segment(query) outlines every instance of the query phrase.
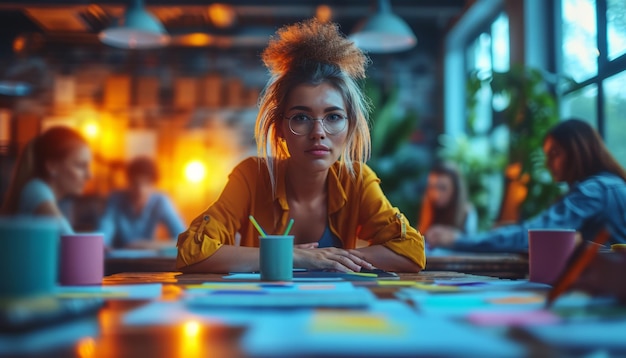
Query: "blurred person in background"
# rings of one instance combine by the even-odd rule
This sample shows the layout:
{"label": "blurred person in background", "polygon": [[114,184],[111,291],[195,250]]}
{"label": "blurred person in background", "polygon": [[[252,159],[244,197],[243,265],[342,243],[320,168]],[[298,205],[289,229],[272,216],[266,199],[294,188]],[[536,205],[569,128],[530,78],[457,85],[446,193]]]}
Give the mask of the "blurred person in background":
{"label": "blurred person in background", "polygon": [[2,209],[3,215],[28,215],[53,217],[58,219],[61,234],[73,234],[73,229],[70,223],[59,208],[58,202],[68,196],[81,194],[86,183],[91,177],[90,166],[92,154],[87,141],[77,132],[69,127],[59,126],[50,128],[31,140],[19,156]]}
{"label": "blurred person in background", "polygon": [[473,205],[468,201],[466,189],[464,181],[458,169],[451,163],[440,162],[434,165],[429,171],[426,190],[423,197],[418,226],[421,232],[426,233],[432,226],[436,225],[450,229],[459,233],[470,234],[476,233],[478,229],[478,217]]}
{"label": "blurred person in background", "polygon": [[109,195],[104,213],[100,219],[98,231],[104,234],[106,247],[119,248],[125,247],[148,248],[158,245],[155,239],[157,227],[161,224],[165,225],[170,238],[174,238],[185,229],[182,219],[170,200],[164,193],[157,191],[156,186],[159,176],[158,169],[155,162],[147,157],[139,156],[129,162],[126,168],[126,177],[128,185],[126,189],[114,191]]}
{"label": "blurred person in background", "polygon": [[570,190],[554,204],[533,218],[518,224],[504,226],[476,235],[462,235],[455,231],[439,226],[431,227],[426,234],[426,240],[431,247],[445,247],[459,250],[501,252],[528,252],[528,229],[538,228],[547,229],[575,229],[585,241],[593,240],[604,232],[608,233],[610,244],[626,243],[626,171],[609,152],[597,131],[585,121],[573,118],[560,122],[547,133],[543,145],[547,166],[554,180],[568,184]]}

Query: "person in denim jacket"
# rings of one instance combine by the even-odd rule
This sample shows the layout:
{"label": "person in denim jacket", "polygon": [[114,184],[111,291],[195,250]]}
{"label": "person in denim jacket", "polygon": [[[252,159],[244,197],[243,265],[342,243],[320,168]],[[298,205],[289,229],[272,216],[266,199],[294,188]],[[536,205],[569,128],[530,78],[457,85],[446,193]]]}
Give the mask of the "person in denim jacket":
{"label": "person in denim jacket", "polygon": [[430,247],[442,247],[467,251],[512,252],[526,252],[528,248],[527,229],[540,228],[576,229],[584,240],[592,240],[603,231],[609,232],[611,244],[626,243],[626,173],[624,169],[609,152],[598,133],[587,123],[579,119],[570,119],[561,122],[549,131],[544,140],[543,149],[546,156],[546,163],[555,181],[567,183],[570,190],[559,200],[535,217],[515,225],[508,225],[475,235],[462,235],[443,228],[433,228],[426,234],[426,240]]}

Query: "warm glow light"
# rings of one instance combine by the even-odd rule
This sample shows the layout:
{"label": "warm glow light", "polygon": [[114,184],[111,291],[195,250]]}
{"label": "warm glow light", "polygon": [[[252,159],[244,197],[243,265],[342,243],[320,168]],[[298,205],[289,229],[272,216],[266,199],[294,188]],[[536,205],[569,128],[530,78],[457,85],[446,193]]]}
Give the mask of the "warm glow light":
{"label": "warm glow light", "polygon": [[91,337],[86,337],[81,339],[77,342],[76,349],[77,356],[81,358],[86,358],[95,357],[95,340]]}
{"label": "warm glow light", "polygon": [[24,36],[20,35],[15,38],[13,42],[13,48],[14,52],[19,53],[23,51],[25,49],[26,45],[26,40]]}
{"label": "warm glow light", "polygon": [[185,176],[188,181],[196,183],[201,181],[205,178],[206,174],[206,168],[203,162],[195,160],[188,163],[185,167]]}
{"label": "warm glow light", "polygon": [[225,28],[229,27],[233,25],[235,21],[235,11],[231,6],[223,4],[216,3],[208,6],[208,15],[211,21],[216,27],[221,28]]}
{"label": "warm glow light", "polygon": [[329,6],[325,5],[319,5],[316,10],[316,17],[320,22],[325,23],[330,21],[332,16],[332,10]]}
{"label": "warm glow light", "polygon": [[200,324],[196,321],[189,321],[184,323],[184,333],[185,337],[192,338],[193,338],[197,337],[200,331]]}
{"label": "warm glow light", "polygon": [[89,138],[92,139],[96,138],[99,132],[99,128],[98,124],[94,121],[86,121],[81,127],[82,133]]}
{"label": "warm glow light", "polygon": [[93,139],[97,138],[100,134],[100,127],[99,114],[92,108],[88,107],[84,107],[79,109],[75,112],[75,117],[79,126],[81,133],[87,137],[87,139]]}
{"label": "warm glow light", "polygon": [[211,35],[203,33],[191,33],[186,35],[180,36],[176,38],[176,42],[185,45],[198,47],[207,46],[213,43],[215,39]]}
{"label": "warm glow light", "polygon": [[[195,357],[200,356],[200,352],[202,348],[200,340],[201,326],[197,321],[188,321],[183,324],[182,329],[182,336],[180,348],[181,350],[179,356],[184,357]],[[206,356],[206,351],[204,352]]]}

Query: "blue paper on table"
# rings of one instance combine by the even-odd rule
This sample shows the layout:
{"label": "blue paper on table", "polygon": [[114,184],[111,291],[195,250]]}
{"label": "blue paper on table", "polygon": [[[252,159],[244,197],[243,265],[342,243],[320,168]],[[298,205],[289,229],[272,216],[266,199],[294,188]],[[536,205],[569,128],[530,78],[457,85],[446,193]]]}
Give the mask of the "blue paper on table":
{"label": "blue paper on table", "polygon": [[218,320],[213,315],[201,314],[196,314],[188,310],[184,303],[180,301],[153,301],[145,305],[143,305],[124,314],[122,321],[125,325],[136,326],[145,326],[174,325],[189,322],[197,322],[205,324],[215,323]]}
{"label": "blue paper on table", "polygon": [[504,311],[537,310],[543,307],[545,300],[543,295],[531,292],[503,291],[485,291],[455,292],[444,294],[434,294],[414,289],[402,289],[395,294],[399,297],[413,302],[417,310],[425,314],[432,315],[450,317],[464,317],[477,310]]}
{"label": "blue paper on table", "polygon": [[150,284],[137,284],[115,285],[89,286],[58,286],[56,290],[56,295],[60,297],[76,298],[85,297],[99,297],[109,299],[153,299],[160,298],[162,293],[162,283],[152,283]]}
{"label": "blue paper on table", "polygon": [[[228,280],[251,281],[260,281],[260,273],[231,273],[228,275],[222,278]],[[344,281],[344,279],[340,277],[295,277],[294,275],[293,280],[295,282],[316,282],[339,281]]]}
{"label": "blue paper on table", "polygon": [[[256,310],[252,315],[250,310],[234,307],[230,308],[224,307],[198,306],[187,306],[183,301],[152,301],[152,302],[132,310],[125,314],[122,321],[125,325],[132,326],[168,326],[187,323],[188,322],[197,322],[201,324],[216,325],[214,324],[234,326],[252,326],[266,319],[270,319],[277,315],[289,315],[293,314],[294,310],[286,310],[283,308],[267,308]],[[302,310],[311,310],[309,307]]]}
{"label": "blue paper on table", "polygon": [[114,249],[106,252],[106,258],[122,258],[126,259],[128,258],[132,259],[143,258],[152,258],[161,256],[158,251],[159,250],[153,249]]}
{"label": "blue paper on table", "polygon": [[369,309],[360,311],[334,310],[297,311],[292,314],[274,315],[258,322],[247,330],[241,341],[245,354],[254,357],[333,356],[347,355],[356,357],[379,356],[449,356],[478,357],[495,356],[500,357],[523,356],[523,349],[518,345],[493,332],[477,330],[471,326],[438,317],[429,317],[418,314],[403,302],[389,300],[376,301]]}
{"label": "blue paper on table", "polygon": [[525,329],[540,340],[550,345],[575,350],[580,352],[585,350],[592,351],[603,352],[602,356],[611,356],[608,351],[619,351],[623,355],[626,351],[626,319],[616,320],[604,319],[606,320],[589,321],[585,320],[578,322],[567,322],[557,325],[535,326],[526,327]]}
{"label": "blue paper on table", "polygon": [[275,308],[335,307],[359,308],[366,307],[376,300],[374,294],[365,287],[356,287],[347,290],[343,285],[338,289],[328,287],[317,289],[313,287],[306,289],[301,284],[288,287],[261,287],[261,289],[239,289],[235,287],[204,291],[202,294],[191,294],[185,297],[185,301],[189,306],[206,307]]}
{"label": "blue paper on table", "polygon": [[354,292],[356,289],[352,283],[347,281],[341,281],[337,282],[321,282],[317,283],[313,282],[208,282],[198,285],[190,285],[186,286],[186,292],[191,294],[198,293],[244,293],[254,291],[261,291],[269,293],[285,293],[304,294],[324,292]]}
{"label": "blue paper on table", "polygon": [[43,297],[18,299],[14,300],[5,300],[0,306],[0,332],[23,332],[35,329],[76,319],[91,314],[95,314],[104,303],[103,299],[98,297],[80,298],[60,298],[53,296],[45,296]]}
{"label": "blue paper on table", "polygon": [[54,356],[59,354],[58,350],[76,343],[79,339],[87,337],[97,337],[99,333],[99,324],[96,317],[87,317],[74,320],[62,322],[56,324],[43,326],[35,330],[25,332],[4,334],[0,333],[0,357],[5,357],[38,356],[45,357]]}
{"label": "blue paper on table", "polygon": [[[379,279],[399,279],[398,275],[394,273],[376,269],[374,270],[363,270],[360,272],[343,272],[319,270],[294,269],[293,274],[293,281],[339,281],[343,280],[348,281],[375,281]],[[256,272],[246,273],[243,272],[239,273],[231,273],[228,275],[223,277],[224,279],[239,280],[246,280],[255,281],[260,280],[260,273]]]}
{"label": "blue paper on table", "polygon": [[434,281],[434,285],[459,287],[462,290],[489,290],[493,291],[500,290],[498,291],[507,290],[532,290],[545,291],[550,290],[552,286],[547,284],[531,282],[525,279],[515,280],[500,279],[478,280],[474,280],[470,279],[438,279]]}

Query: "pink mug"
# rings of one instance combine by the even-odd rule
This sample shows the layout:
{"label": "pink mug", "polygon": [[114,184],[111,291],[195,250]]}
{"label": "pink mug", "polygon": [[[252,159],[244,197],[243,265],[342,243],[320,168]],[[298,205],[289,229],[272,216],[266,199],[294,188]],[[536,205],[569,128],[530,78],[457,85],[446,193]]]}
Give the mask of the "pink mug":
{"label": "pink mug", "polygon": [[571,255],[575,249],[576,243],[575,230],[565,229],[529,229],[528,233],[529,247],[529,281],[549,284],[553,284],[564,269]]}
{"label": "pink mug", "polygon": [[101,285],[104,274],[104,245],[103,234],[99,233],[80,233],[78,234],[69,234],[61,235],[60,248],[60,256],[59,283],[62,285]]}

